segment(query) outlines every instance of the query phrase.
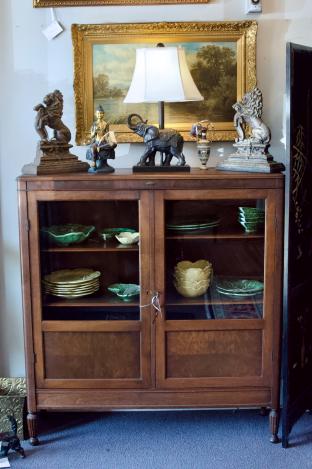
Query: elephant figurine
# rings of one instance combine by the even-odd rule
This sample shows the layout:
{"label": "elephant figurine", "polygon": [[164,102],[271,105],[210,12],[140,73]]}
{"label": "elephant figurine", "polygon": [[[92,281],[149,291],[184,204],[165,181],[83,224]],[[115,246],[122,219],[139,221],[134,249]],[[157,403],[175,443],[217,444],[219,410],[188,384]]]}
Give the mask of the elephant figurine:
{"label": "elephant figurine", "polygon": [[137,166],[155,166],[155,156],[157,151],[161,153],[161,166],[169,166],[173,157],[177,157],[178,161],[176,166],[185,166],[185,158],[182,152],[184,141],[182,136],[175,129],[159,129],[157,126],[148,124],[147,121],[143,121],[142,117],[137,114],[130,114],[128,117],[128,127],[137,134],[142,137],[145,144],[145,150],[138,163]]}

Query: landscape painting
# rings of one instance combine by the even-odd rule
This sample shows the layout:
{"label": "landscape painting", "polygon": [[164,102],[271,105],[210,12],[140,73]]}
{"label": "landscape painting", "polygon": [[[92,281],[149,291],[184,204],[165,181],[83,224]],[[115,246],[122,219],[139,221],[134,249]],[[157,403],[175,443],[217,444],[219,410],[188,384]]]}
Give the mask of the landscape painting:
{"label": "landscape painting", "polygon": [[214,127],[209,136],[209,140],[234,140],[235,134],[233,123],[234,112],[232,106],[248,91],[256,85],[255,57],[256,21],[244,21],[240,22],[196,23],[160,23],[85,25],[72,25],[74,53],[74,65],[75,77],[74,82],[77,132],[76,137],[77,144],[86,144],[96,109],[100,105],[104,108],[105,118],[110,124],[110,129],[115,132],[118,142],[140,141],[139,137],[127,128],[127,116],[135,112],[151,123],[158,123],[158,113],[157,104],[142,103],[128,104],[123,103],[131,82],[135,64],[136,48],[155,47],[159,41],[169,46],[182,46],[185,51],[188,65],[193,78],[204,100],[195,102],[165,103],[165,126],[178,130],[186,140],[193,140],[189,133],[193,123],[205,119],[211,121]]}
{"label": "landscape painting", "polygon": [[[179,123],[195,122],[204,118],[214,122],[223,122],[231,120],[234,114],[232,106],[236,101],[237,93],[237,54],[235,42],[206,43],[194,42],[184,42],[182,43],[170,43],[170,46],[182,46],[186,53],[187,62],[194,81],[204,98],[203,102],[171,103],[165,103],[165,121],[167,126]],[[93,93],[94,111],[99,104],[105,109],[106,119],[112,124],[126,124],[128,115],[134,112],[139,114],[150,122],[157,122],[158,111],[157,106],[148,103],[128,104],[123,103],[130,85],[135,64],[136,49],[142,47],[151,47],[151,44],[95,44],[93,48]]]}
{"label": "landscape painting", "polygon": [[[184,4],[190,3],[190,0],[33,0],[33,7],[37,8],[46,7],[67,7],[90,6],[97,6],[130,5],[137,5],[141,6],[144,5],[167,4]],[[209,3],[210,0],[191,0],[191,3]]]}

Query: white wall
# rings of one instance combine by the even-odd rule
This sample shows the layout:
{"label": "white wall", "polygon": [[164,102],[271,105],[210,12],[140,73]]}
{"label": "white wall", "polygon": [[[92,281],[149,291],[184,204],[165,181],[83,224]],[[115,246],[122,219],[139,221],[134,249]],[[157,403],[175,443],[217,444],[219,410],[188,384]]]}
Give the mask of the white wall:
{"label": "white wall", "polygon": [[[41,101],[46,93],[57,88],[64,93],[64,121],[75,135],[74,111],[72,51],[70,28],[71,23],[142,22],[159,21],[193,21],[238,20],[247,18],[255,18],[259,21],[257,64],[258,86],[262,89],[264,98],[264,120],[272,130],[272,152],[276,160],[284,161],[284,144],[280,141],[284,136],[285,45],[287,40],[312,46],[312,0],[263,0],[263,14],[250,16],[244,14],[245,0],[210,0],[210,4],[131,7],[100,7],[60,8],[56,10],[58,18],[65,28],[65,32],[50,42],[43,37],[41,29],[49,24],[50,14],[49,9],[32,9],[32,0],[1,0],[0,29],[0,60],[1,66],[0,83],[1,109],[0,132],[0,183],[1,196],[0,215],[1,219],[0,248],[0,376],[18,376],[24,374],[24,362],[22,328],[22,312],[20,282],[16,185],[15,180],[24,164],[33,160],[38,139],[33,127],[34,115],[33,106]],[[119,145],[114,167],[132,166],[137,160],[137,145]],[[186,144],[186,152],[189,164],[197,164],[193,144]],[[85,148],[74,148],[74,152],[83,159]],[[218,145],[214,145],[212,164],[216,162]],[[224,146],[226,154],[231,149],[228,143]]]}

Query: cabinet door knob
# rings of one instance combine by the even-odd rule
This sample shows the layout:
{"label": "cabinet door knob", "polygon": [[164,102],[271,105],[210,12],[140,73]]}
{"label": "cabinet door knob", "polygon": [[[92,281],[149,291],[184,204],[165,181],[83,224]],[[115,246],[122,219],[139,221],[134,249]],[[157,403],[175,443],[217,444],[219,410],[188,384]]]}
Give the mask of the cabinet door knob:
{"label": "cabinet door knob", "polygon": [[155,182],[153,181],[147,181],[146,180],[145,185],[152,186],[156,185],[155,184]]}

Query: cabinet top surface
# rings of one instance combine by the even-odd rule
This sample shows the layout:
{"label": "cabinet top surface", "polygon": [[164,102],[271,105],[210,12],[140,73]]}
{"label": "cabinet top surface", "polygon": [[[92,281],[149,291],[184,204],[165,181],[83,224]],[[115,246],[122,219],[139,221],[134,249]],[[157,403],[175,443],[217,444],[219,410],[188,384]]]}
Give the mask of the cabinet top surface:
{"label": "cabinet top surface", "polygon": [[24,181],[36,181],[40,180],[45,181],[71,181],[86,180],[90,181],[94,180],[101,181],[129,180],[133,181],[152,180],[227,180],[231,179],[252,180],[257,179],[261,180],[270,179],[284,179],[284,175],[281,173],[273,173],[269,174],[265,173],[258,173],[230,171],[221,171],[211,168],[203,170],[192,168],[190,172],[181,173],[177,172],[159,173],[161,172],[149,173],[133,173],[132,169],[116,169],[114,173],[104,174],[106,173],[91,174],[86,172],[66,174],[40,175],[27,175],[19,176],[17,180]]}

